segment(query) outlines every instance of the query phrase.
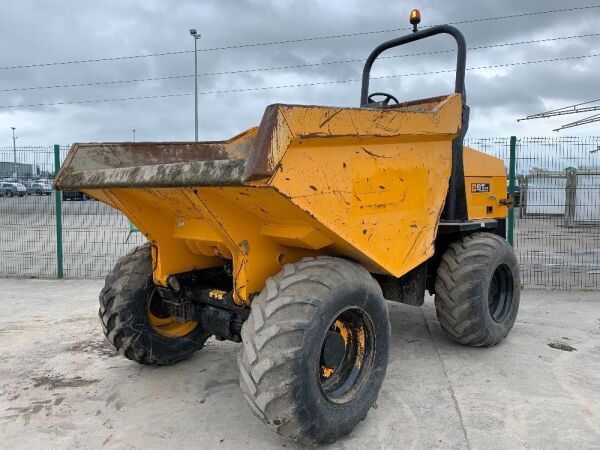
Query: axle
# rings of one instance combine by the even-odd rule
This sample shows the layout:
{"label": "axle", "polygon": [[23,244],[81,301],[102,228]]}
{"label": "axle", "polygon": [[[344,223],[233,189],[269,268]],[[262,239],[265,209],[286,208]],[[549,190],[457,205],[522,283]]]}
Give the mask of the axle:
{"label": "axle", "polygon": [[[199,284],[195,282],[198,278],[196,271],[169,277],[168,283],[169,287],[155,287],[162,300],[162,305],[165,312],[173,316],[180,322],[193,321],[198,322],[200,327],[214,336],[219,340],[230,340],[236,342],[241,342],[241,332],[242,326],[250,314],[250,310],[236,305],[233,300],[232,292]],[[218,286],[223,287],[222,281]]]}

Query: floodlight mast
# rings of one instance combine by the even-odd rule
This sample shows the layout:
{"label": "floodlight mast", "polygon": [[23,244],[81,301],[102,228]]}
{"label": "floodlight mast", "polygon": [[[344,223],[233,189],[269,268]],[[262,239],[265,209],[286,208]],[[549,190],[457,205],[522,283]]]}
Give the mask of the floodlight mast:
{"label": "floodlight mast", "polygon": [[198,141],[198,84],[197,78],[198,80],[197,65],[197,42],[202,36],[198,34],[196,29],[190,29],[189,31],[191,36],[194,38],[194,61],[195,69],[194,74],[195,96],[195,141]]}

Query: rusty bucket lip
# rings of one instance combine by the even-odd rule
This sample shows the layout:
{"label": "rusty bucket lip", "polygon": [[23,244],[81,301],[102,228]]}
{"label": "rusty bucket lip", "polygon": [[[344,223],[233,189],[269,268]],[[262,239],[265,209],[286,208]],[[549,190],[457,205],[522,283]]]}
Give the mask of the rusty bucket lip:
{"label": "rusty bucket lip", "polygon": [[227,160],[215,160],[130,167],[117,168],[61,173],[55,182],[54,187],[59,190],[68,189],[91,189],[124,188],[130,187],[157,188],[200,186],[240,186],[244,184],[242,180],[246,161],[242,159],[229,159]]}
{"label": "rusty bucket lip", "polygon": [[[259,127],[251,128],[227,140],[192,142],[121,142],[81,143],[73,145],[54,182],[55,189],[90,189],[142,187],[223,186],[243,186],[250,182],[266,180],[273,175],[285,150],[293,141],[351,136],[362,139],[398,139],[415,133],[400,128],[396,134],[373,119],[382,115],[396,117],[412,114],[431,116],[431,120],[456,103],[458,93],[408,102],[380,111],[363,108],[276,104],[268,106]],[[330,130],[330,120],[342,112],[352,115],[363,115],[369,125],[360,133],[350,127]],[[459,133],[459,123],[438,131],[439,136],[450,139]],[[434,138],[432,130],[424,129],[419,133],[430,139]],[[306,111],[319,110],[317,115],[305,116]],[[297,120],[304,117],[305,121],[300,127]],[[288,120],[290,114],[296,118],[296,122]]]}
{"label": "rusty bucket lip", "polygon": [[[54,185],[55,189],[95,189],[121,187],[177,187],[189,185],[206,186],[221,185],[226,186],[241,185],[246,158],[253,144],[256,128],[252,128],[226,141],[178,142],[117,142],[77,143],[72,145],[68,155],[55,179]],[[82,164],[90,154],[92,163]]]}

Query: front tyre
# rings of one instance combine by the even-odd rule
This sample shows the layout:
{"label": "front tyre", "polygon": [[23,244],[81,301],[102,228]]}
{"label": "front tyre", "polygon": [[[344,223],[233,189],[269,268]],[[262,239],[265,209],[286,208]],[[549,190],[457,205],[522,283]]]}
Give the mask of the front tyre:
{"label": "front tyre", "polygon": [[252,303],[251,313],[242,330],[242,348],[238,356],[241,389],[255,415],[278,434],[306,445],[328,444],[349,433],[367,414],[377,397],[386,372],[389,351],[390,329],[387,306],[377,283],[366,270],[359,265],[342,259],[328,257],[306,258],[295,264],[289,264],[276,276],[267,280],[265,288]]}
{"label": "front tyre", "polygon": [[519,309],[520,293],[520,283],[518,263],[511,246],[503,238],[491,233],[486,232],[471,234],[455,241],[450,245],[442,257],[437,273],[435,284],[435,304],[438,319],[443,330],[455,341],[469,346],[490,346],[498,344],[507,336],[514,324]]}
{"label": "front tyre", "polygon": [[210,335],[202,330],[196,322],[190,321],[181,323],[164,311],[161,299],[155,289],[152,277],[152,261],[150,245],[144,244],[119,260],[112,272],[106,278],[105,285],[100,294],[100,304],[99,315],[105,336],[117,350],[130,360],[149,365],[168,365],[190,357],[195,351],[200,350]]}

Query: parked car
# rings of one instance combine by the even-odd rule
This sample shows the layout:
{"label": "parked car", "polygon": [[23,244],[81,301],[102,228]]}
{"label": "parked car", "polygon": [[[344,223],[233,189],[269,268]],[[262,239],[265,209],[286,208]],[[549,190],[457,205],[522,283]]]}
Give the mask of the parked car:
{"label": "parked car", "polygon": [[26,190],[26,186],[23,184],[19,182],[14,182],[10,183],[12,184],[16,187],[17,193],[18,196],[21,197],[25,196],[27,192]]}
{"label": "parked car", "polygon": [[2,183],[5,184],[12,185],[15,189],[10,196],[19,195],[17,196],[22,197],[26,195],[26,188],[23,184],[16,182],[6,182]]}
{"label": "parked car", "polygon": [[5,182],[1,182],[0,185],[0,196],[7,197],[12,197],[17,194],[17,190],[15,186],[14,186],[10,183]]}
{"label": "parked car", "polygon": [[52,191],[52,189],[51,185],[43,183],[30,183],[26,188],[27,195],[47,195],[47,196],[51,195]]}
{"label": "parked car", "polygon": [[90,199],[91,197],[84,193],[79,191],[62,191],[62,200],[66,201],[67,200],[77,200],[84,201]]}

